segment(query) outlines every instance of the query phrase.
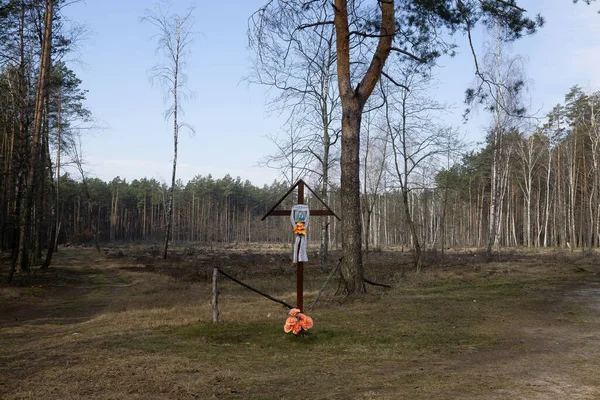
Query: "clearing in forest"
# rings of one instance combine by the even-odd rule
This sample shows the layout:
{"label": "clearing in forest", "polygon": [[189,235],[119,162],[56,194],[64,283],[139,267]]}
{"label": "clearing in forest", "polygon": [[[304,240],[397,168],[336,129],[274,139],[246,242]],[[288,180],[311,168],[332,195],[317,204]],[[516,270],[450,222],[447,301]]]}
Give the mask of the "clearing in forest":
{"label": "clearing in forest", "polygon": [[[424,270],[418,275],[410,271],[411,254],[392,251],[370,253],[366,271],[371,280],[394,284],[392,289],[370,286],[368,295],[348,298],[336,294],[337,282],[332,281],[314,310],[306,311],[314,320],[314,326],[303,339],[282,332],[288,310],[229,281],[221,281],[220,311],[223,323],[212,325],[210,304],[212,267],[218,266],[255,287],[293,304],[295,297],[295,274],[289,258],[289,249],[224,247],[211,250],[193,247],[182,248],[167,262],[156,259],[149,247],[121,248],[124,257],[112,258],[85,248],[61,248],[51,269],[43,273],[38,271],[27,281],[21,279],[16,286],[0,286],[0,335],[3,349],[0,355],[0,399],[176,399],[219,398],[246,399],[264,398],[355,399],[514,399],[600,399],[600,265],[597,257],[559,251],[506,254],[497,262],[485,263],[477,252],[452,252],[440,260],[434,253],[427,256]],[[305,274],[305,302],[309,305],[327,275],[314,263],[307,263]],[[4,278],[6,266],[2,264],[0,278]]]}

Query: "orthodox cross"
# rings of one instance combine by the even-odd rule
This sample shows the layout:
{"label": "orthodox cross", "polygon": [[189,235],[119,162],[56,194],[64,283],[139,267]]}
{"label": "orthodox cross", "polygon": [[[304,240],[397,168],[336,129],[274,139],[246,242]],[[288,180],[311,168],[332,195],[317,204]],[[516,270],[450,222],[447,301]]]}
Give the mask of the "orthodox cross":
{"label": "orthodox cross", "polygon": [[[261,220],[265,220],[268,216],[290,216],[293,210],[275,210],[293,191],[297,186],[297,204],[301,205],[305,204],[304,199],[304,191],[305,186],[325,208],[324,210],[311,210],[309,215],[316,216],[333,216],[340,220],[341,220],[317,194],[301,179],[300,179],[291,187],[269,211],[263,216]],[[303,311],[303,261],[298,260],[297,265],[297,298],[296,307]],[[299,254],[294,254],[294,258],[295,260]],[[300,252],[300,246],[295,251]]]}

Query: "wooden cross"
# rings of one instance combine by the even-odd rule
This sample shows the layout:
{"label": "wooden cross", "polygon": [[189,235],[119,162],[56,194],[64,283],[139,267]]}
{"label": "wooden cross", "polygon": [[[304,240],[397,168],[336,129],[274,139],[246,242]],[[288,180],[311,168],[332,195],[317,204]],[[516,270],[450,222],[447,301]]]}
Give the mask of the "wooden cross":
{"label": "wooden cross", "polygon": [[[288,216],[291,214],[291,210],[275,210],[283,201],[297,187],[298,189],[298,195],[297,204],[304,204],[304,188],[306,187],[320,202],[325,208],[325,210],[310,210],[310,216],[334,216],[339,220],[341,220],[315,192],[301,179],[293,185],[271,209],[263,216],[261,220],[265,220],[268,216]],[[302,311],[303,307],[303,262],[298,260],[297,267],[297,300],[296,307]]]}

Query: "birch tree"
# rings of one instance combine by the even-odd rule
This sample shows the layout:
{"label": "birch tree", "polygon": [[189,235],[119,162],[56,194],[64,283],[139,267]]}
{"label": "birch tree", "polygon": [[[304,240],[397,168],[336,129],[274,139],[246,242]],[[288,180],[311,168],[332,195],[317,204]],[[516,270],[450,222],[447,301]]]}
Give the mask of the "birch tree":
{"label": "birch tree", "polygon": [[[580,140],[579,150],[574,146],[573,152],[574,158],[578,158],[584,162],[583,175],[579,179],[583,182],[579,185],[575,184],[577,161],[573,160],[572,174],[573,172],[572,186],[574,191],[578,190],[578,186],[582,186],[584,190],[582,195],[586,197],[588,221],[587,245],[591,250],[597,237],[600,213],[598,208],[600,184],[600,93],[586,93],[579,87],[575,85],[565,97],[567,114],[571,131],[571,140]],[[591,168],[584,168],[587,163],[591,164]]]}
{"label": "birch tree", "polygon": [[161,6],[157,4],[153,10],[148,9],[140,21],[151,24],[156,30],[157,53],[162,60],[150,70],[151,81],[161,85],[170,104],[169,108],[165,112],[165,119],[173,118],[173,162],[171,184],[168,192],[166,214],[166,228],[164,242],[163,259],[167,258],[169,242],[171,235],[173,220],[173,195],[176,182],[176,175],[179,133],[182,128],[189,128],[193,133],[193,127],[181,121],[182,113],[182,101],[187,99],[191,94],[187,87],[187,76],[185,72],[190,49],[194,36],[193,32],[194,24],[194,7],[190,7],[183,15],[171,12],[169,4]]}
{"label": "birch tree", "polygon": [[476,102],[483,105],[491,113],[493,121],[489,131],[487,140],[491,148],[489,216],[488,237],[486,253],[488,260],[491,260],[493,247],[499,244],[498,236],[501,230],[501,216],[504,196],[506,192],[509,173],[509,162],[512,149],[506,142],[507,137],[510,132],[517,129],[525,110],[522,105],[521,98],[525,83],[523,61],[520,57],[511,56],[507,53],[506,42],[511,32],[501,25],[494,25],[490,31],[492,39],[487,48],[481,68],[477,64],[477,72],[479,77],[477,90],[467,90],[466,102],[472,104]]}
{"label": "birch tree", "polygon": [[[560,202],[561,198],[560,167],[560,142],[564,140],[565,129],[566,125],[565,121],[565,111],[563,106],[558,103],[547,116],[547,121],[542,128],[541,133],[546,146],[546,164],[545,193],[544,208],[543,247],[547,247],[550,245],[560,246],[559,237],[554,230],[551,230],[549,225],[551,211],[551,203],[554,203],[553,222],[559,217],[561,207]],[[551,180],[553,170],[554,176],[552,188],[551,187]],[[554,240],[550,241],[550,232]],[[553,159],[556,155],[556,160]]]}
{"label": "birch tree", "polygon": [[518,182],[524,195],[525,205],[525,245],[530,248],[533,244],[532,237],[532,220],[531,216],[532,210],[532,198],[534,179],[534,175],[538,168],[543,154],[543,143],[537,134],[532,134],[526,137],[518,137],[519,142],[517,146],[517,153],[521,176]]}

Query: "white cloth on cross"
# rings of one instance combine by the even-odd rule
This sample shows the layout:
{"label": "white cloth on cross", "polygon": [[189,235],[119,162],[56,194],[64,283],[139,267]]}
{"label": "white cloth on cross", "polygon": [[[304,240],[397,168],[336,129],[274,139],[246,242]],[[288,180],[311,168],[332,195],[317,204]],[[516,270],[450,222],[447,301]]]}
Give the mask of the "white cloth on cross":
{"label": "white cloth on cross", "polygon": [[295,264],[299,261],[303,262],[308,261],[307,252],[307,241],[306,234],[309,222],[309,214],[310,214],[308,205],[303,204],[293,205],[290,218],[292,225],[295,229],[298,223],[304,223],[304,235],[295,234],[295,238],[293,258],[293,263]]}

